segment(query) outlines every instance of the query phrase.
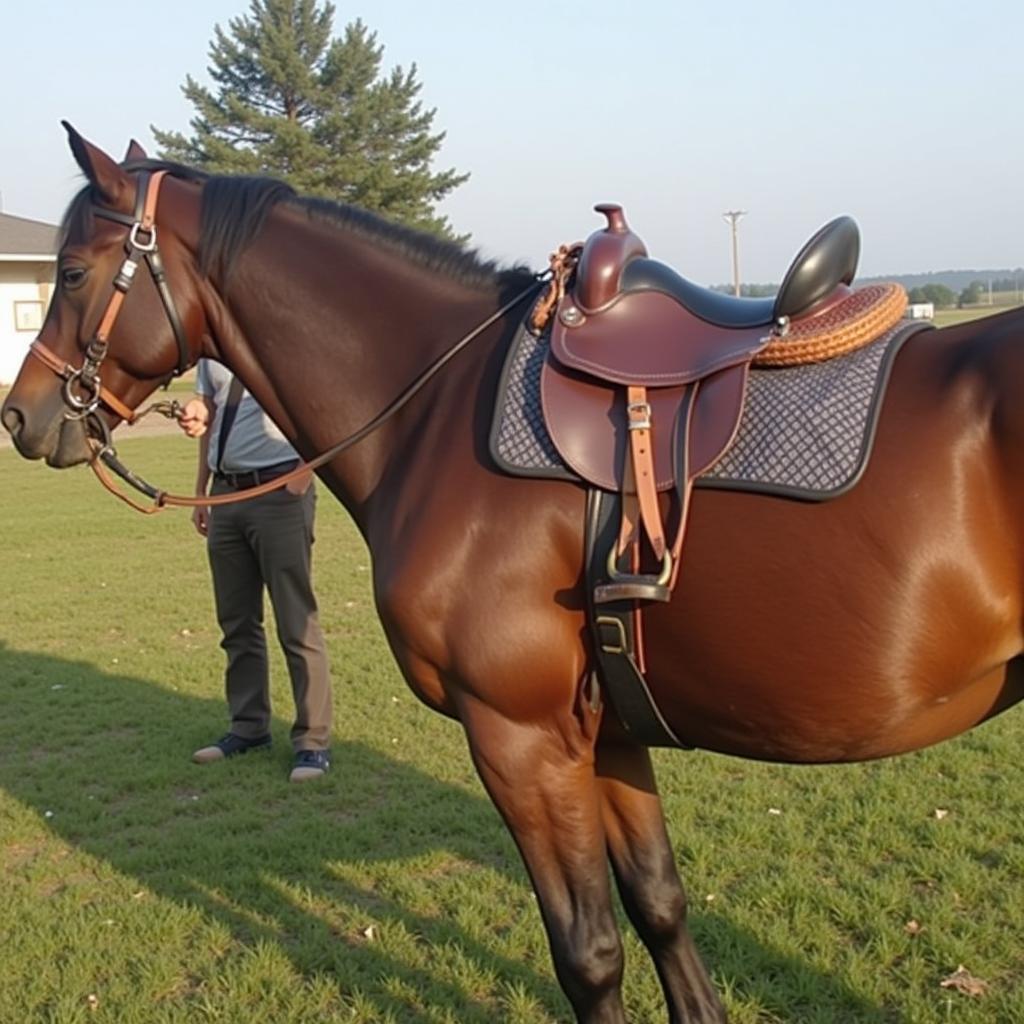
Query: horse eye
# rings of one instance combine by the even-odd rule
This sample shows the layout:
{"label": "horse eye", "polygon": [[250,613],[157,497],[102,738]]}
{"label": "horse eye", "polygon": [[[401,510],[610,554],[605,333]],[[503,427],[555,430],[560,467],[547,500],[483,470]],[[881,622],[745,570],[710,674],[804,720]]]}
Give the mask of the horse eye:
{"label": "horse eye", "polygon": [[78,267],[67,267],[62,269],[61,274],[61,282],[66,289],[74,289],[83,284],[87,276],[87,272],[84,268]]}

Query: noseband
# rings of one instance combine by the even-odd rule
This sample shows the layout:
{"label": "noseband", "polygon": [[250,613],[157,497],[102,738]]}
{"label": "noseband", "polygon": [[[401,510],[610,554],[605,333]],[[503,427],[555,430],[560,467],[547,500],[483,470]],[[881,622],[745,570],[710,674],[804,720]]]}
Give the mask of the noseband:
{"label": "noseband", "polygon": [[113,282],[113,291],[95,333],[86,346],[83,365],[76,369],[56,355],[37,338],[30,346],[30,352],[63,380],[62,395],[69,410],[64,415],[70,419],[81,419],[93,413],[101,403],[129,424],[137,419],[136,413],[103,385],[100,378],[100,368],[109,351],[109,337],[135,276],[140,260],[145,261],[161,299],[177,343],[178,361],[173,376],[181,376],[190,366],[190,351],[181,319],[168,286],[163,263],[158,249],[155,217],[160,188],[167,171],[149,172],[140,173],[134,214],[130,216],[99,206],[93,208],[94,215],[125,226],[130,230],[125,246],[126,256]]}

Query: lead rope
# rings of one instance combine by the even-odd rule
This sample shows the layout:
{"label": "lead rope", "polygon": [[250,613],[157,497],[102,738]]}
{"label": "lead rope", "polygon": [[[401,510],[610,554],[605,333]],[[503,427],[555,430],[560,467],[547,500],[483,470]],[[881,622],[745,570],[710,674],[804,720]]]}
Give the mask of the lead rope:
{"label": "lead rope", "polygon": [[[149,484],[126,467],[118,458],[105,424],[98,416],[93,419],[100,424],[104,439],[91,439],[95,453],[89,464],[97,478],[106,490],[133,509],[149,516],[170,507],[206,507],[229,504],[254,498],[281,488],[306,473],[312,472],[362,440],[381,426],[405,405],[454,357],[519,303],[540,290],[546,277],[546,272],[539,280],[513,298],[438,357],[387,406],[361,428],[310,461],[302,463],[295,469],[269,482],[242,491],[216,496],[190,496],[170,494]],[[127,483],[152,499],[153,506],[142,505],[120,491],[102,465],[109,468]],[[180,420],[181,408],[177,402],[156,402],[139,416],[154,412]]]}

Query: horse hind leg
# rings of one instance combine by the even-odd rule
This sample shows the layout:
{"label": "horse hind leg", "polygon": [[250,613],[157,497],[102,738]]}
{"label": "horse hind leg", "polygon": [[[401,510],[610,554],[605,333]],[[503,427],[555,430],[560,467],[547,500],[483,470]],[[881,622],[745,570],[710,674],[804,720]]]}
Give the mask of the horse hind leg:
{"label": "horse hind leg", "polygon": [[686,926],[687,903],[665,827],[662,807],[649,754],[645,748],[625,744],[607,745],[598,743],[596,766],[608,851],[624,908],[652,957],[668,1004],[670,1024],[724,1024],[727,1018]]}
{"label": "horse hind leg", "polygon": [[626,1024],[621,995],[623,952],[612,906],[606,847],[589,743],[578,746],[564,732],[579,726],[575,720],[550,726],[516,723],[475,702],[459,709],[477,771],[517,843],[535,890],[549,942],[556,974],[580,1024]]}

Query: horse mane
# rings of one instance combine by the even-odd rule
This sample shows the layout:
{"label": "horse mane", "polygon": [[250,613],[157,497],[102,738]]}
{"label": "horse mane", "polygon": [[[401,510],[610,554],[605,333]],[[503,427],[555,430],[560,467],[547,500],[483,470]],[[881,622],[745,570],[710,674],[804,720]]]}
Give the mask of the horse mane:
{"label": "horse mane", "polygon": [[[301,196],[288,184],[268,176],[217,175],[170,161],[147,159],[125,163],[125,171],[165,171],[171,176],[203,185],[198,258],[201,272],[224,283],[243,252],[259,233],[270,211],[281,202],[304,210],[310,219],[332,224],[386,247],[420,265],[472,287],[520,287],[528,283],[534,273],[524,265],[502,267],[495,260],[483,260],[476,250],[401,224],[354,205],[318,197]],[[73,233],[92,231],[92,206],[100,201],[93,187],[88,184],[72,199],[60,225],[61,245]]]}

